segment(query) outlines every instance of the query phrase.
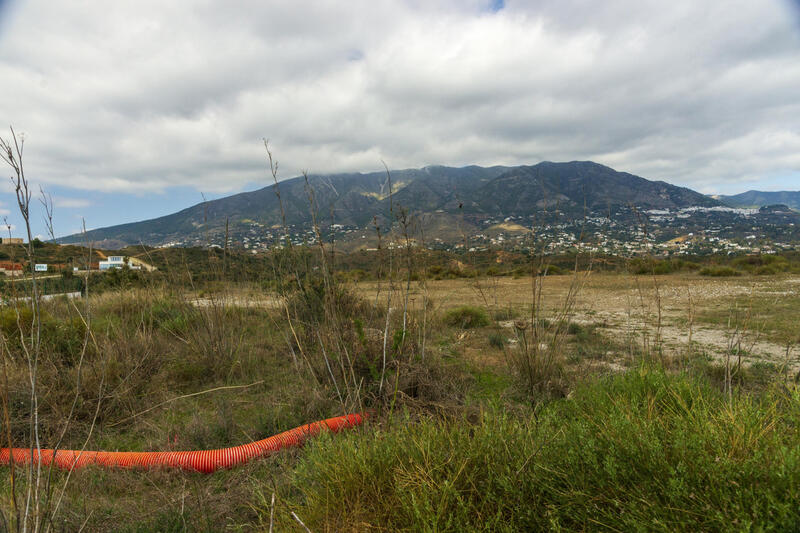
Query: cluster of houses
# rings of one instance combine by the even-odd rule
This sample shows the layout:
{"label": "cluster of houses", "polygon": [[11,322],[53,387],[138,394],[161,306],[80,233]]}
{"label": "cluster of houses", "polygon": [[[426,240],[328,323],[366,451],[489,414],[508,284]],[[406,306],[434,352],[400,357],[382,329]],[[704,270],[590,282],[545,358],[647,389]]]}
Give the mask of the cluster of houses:
{"label": "cluster of houses", "polygon": [[[103,260],[89,264],[89,270],[102,271],[106,271],[125,268],[126,266],[132,270],[136,270],[153,271],[157,268],[135,257],[117,256],[109,256]],[[14,277],[22,275],[29,270],[25,263],[10,261],[0,261],[0,273],[8,277]],[[53,272],[62,272],[68,270],[75,272],[80,271],[79,267],[69,265],[61,263],[36,263],[34,266],[34,271],[42,273]]]}

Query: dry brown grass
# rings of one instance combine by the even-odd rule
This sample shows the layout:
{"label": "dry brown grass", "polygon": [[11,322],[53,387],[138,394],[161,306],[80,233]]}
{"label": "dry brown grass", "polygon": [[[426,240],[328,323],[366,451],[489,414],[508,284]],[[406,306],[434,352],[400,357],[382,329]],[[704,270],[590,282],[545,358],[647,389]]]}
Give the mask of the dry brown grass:
{"label": "dry brown grass", "polygon": [[[302,376],[293,360],[292,349],[301,357],[285,321],[285,307],[274,310],[275,295],[243,286],[219,292],[180,292],[160,288],[110,292],[92,298],[95,334],[100,349],[89,352],[78,415],[66,445],[79,446],[87,432],[104,376],[105,390],[97,426],[88,447],[106,449],[204,448],[231,445],[265,436],[309,420],[337,413],[342,407],[333,385],[321,388]],[[392,357],[382,398],[383,406],[401,405],[406,411],[455,412],[464,407],[464,396],[505,401],[512,391],[508,350],[520,349],[515,322],[532,331],[528,309],[532,303],[534,278],[489,278],[412,282],[409,297],[409,325],[405,356]],[[88,516],[88,529],[103,530],[118,524],[141,524],[153,530],[174,528],[215,529],[225,527],[231,514],[238,525],[253,521],[251,483],[270,488],[284,459],[275,459],[212,478],[176,473],[139,473],[87,471],[74,478],[62,514],[67,529],[77,529]],[[620,371],[633,360],[625,350],[628,339],[641,356],[642,336],[651,334],[657,312],[653,278],[591,273],[575,297],[574,313],[564,319],[568,334],[559,345],[559,383],[567,395],[584,376]],[[759,317],[796,324],[800,308],[784,304],[795,301],[800,285],[799,277],[709,279],[687,274],[656,277],[664,322],[661,333],[666,349],[679,355],[686,349],[688,296],[692,294],[697,320],[693,333],[697,351],[712,356],[725,346],[730,335],[720,318],[741,300],[755,302]],[[298,307],[294,324],[303,347],[311,351],[324,342],[328,358],[346,348],[351,356],[372,354],[376,371],[384,341],[383,306],[356,306],[345,316],[342,303],[335,324],[305,317],[307,311]],[[57,362],[43,364],[45,426],[64,418],[75,370]],[[569,296],[575,275],[541,277],[543,318],[558,319],[557,309]],[[481,307],[497,320],[490,326],[466,330],[443,323],[445,311],[465,305]],[[746,362],[781,361],[786,350],[765,333],[745,356]],[[395,283],[391,300],[394,310],[388,336],[390,351],[401,331],[405,284]],[[264,379],[260,386],[176,400],[128,420],[130,416],[169,399],[218,386],[245,384]],[[377,299],[379,284],[363,282],[349,286],[370,305]],[[55,317],[69,316],[67,303],[55,301],[45,307]],[[420,366],[423,332],[428,335],[426,357],[435,364]],[[507,343],[503,350],[489,343],[489,334],[503,335]],[[341,388],[343,375],[318,364],[322,378],[334,373]],[[220,340],[208,354],[199,348],[212,338]],[[12,369],[11,380],[23,384],[24,371]],[[380,304],[385,303],[389,283],[380,284]],[[433,302],[423,323],[425,297]],[[136,514],[132,507],[147,505],[147,513]],[[364,382],[380,378],[363,371]],[[19,397],[25,390],[15,385],[11,391]],[[231,504],[231,498],[239,498],[245,505]]]}
{"label": "dry brown grass", "polygon": [[[800,276],[790,275],[713,279],[692,274],[656,276],[634,276],[593,272],[587,276],[582,289],[576,296],[574,320],[581,323],[599,324],[606,335],[619,339],[629,339],[637,350],[641,348],[643,333],[653,337],[658,312],[653,283],[658,284],[662,321],[659,337],[666,353],[676,356],[684,354],[688,348],[690,298],[694,309],[693,339],[698,351],[717,360],[726,349],[730,334],[727,319],[733,309],[751,305],[758,310],[758,330],[752,332],[752,350],[748,357],[749,362],[764,360],[780,365],[786,361],[786,347],[798,334],[794,325],[800,322],[800,306],[789,305],[800,298]],[[522,312],[532,304],[532,277],[497,277],[499,278],[431,280],[424,282],[427,293],[438,313],[463,305],[481,306],[489,310],[510,309]],[[542,286],[545,309],[553,312],[567,295],[574,279],[571,275],[545,277]],[[362,282],[353,286],[366,299],[375,298],[377,283]],[[412,283],[410,300],[412,307],[422,301],[422,284]],[[800,363],[790,350],[790,368],[797,368]]]}

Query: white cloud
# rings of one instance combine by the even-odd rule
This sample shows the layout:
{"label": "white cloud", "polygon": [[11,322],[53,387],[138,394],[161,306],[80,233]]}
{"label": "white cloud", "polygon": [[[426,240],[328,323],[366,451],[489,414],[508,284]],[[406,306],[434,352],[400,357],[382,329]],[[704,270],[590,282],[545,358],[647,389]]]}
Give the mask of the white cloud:
{"label": "white cloud", "polygon": [[236,191],[249,182],[268,182],[260,137],[269,137],[285,178],[305,169],[318,172],[378,169],[382,158],[394,169],[432,164],[514,164],[553,160],[591,159],[654,179],[662,179],[704,189],[800,170],[800,99],[800,20],[782,0],[722,2],[631,0],[609,3],[564,0],[537,2],[509,1],[501,12],[489,13],[486,2],[369,1],[302,3],[127,0],[78,4],[32,0],[11,5],[0,40],[0,116],[28,134],[27,155],[28,174],[43,183],[88,190],[136,193],[159,191],[171,185],[189,185],[208,192]]}
{"label": "white cloud", "polygon": [[69,209],[80,208],[85,208],[90,206],[91,202],[86,199],[75,198],[55,197],[53,199],[54,207],[59,208],[65,208]]}

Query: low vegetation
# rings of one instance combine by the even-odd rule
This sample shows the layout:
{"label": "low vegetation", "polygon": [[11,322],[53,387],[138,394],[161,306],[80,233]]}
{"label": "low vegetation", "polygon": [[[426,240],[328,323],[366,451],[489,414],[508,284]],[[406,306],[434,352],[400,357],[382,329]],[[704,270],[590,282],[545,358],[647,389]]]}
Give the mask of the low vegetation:
{"label": "low vegetation", "polygon": [[292,485],[298,487],[294,508],[314,530],[354,530],[374,528],[393,530],[433,531],[646,530],[655,531],[794,530],[800,523],[800,450],[799,446],[800,396],[797,392],[768,392],[757,398],[741,396],[732,403],[702,380],[685,375],[667,375],[662,370],[640,367],[621,375],[578,386],[570,398],[549,403],[540,410],[515,416],[492,404],[473,417],[397,419],[385,427],[317,441],[303,455],[290,477]]}
{"label": "low vegetation", "polygon": [[[71,474],[19,465],[0,476],[0,521],[8,530],[175,531],[265,530],[328,531],[537,531],[791,531],[800,529],[800,369],[794,354],[799,305],[787,282],[796,283],[797,257],[725,257],[684,260],[511,253],[503,250],[475,253],[434,252],[412,245],[416,221],[400,206],[393,206],[394,221],[385,235],[377,226],[378,250],[344,255],[325,245],[315,219],[315,245],[297,246],[285,235],[280,247],[263,254],[241,254],[228,249],[143,251],[158,272],[118,271],[7,281],[0,319],[2,446],[119,450],[185,450],[227,447],[262,438],[311,421],[350,412],[370,413],[367,425],[233,470],[210,475],[168,471],[132,472],[91,467]],[[66,264],[68,251],[93,262],[89,250],[39,242],[19,248],[29,264],[48,257]],[[30,298],[35,285],[37,294],[78,289],[82,297]],[[764,337],[781,351],[780,357],[759,355]],[[585,296],[587,283],[606,284],[594,302]],[[724,335],[722,351],[712,351],[709,329]],[[306,183],[311,212],[315,214],[314,190]],[[676,330],[679,344],[667,342]]]}
{"label": "low vegetation", "polygon": [[[88,311],[82,301],[55,299],[41,307],[42,342],[40,412],[42,442],[55,442],[66,420],[70,422],[62,447],[123,450],[200,449],[230,446],[342,412],[372,409],[373,417],[365,428],[312,442],[304,449],[213,476],[175,472],[125,472],[90,469],[70,476],[53,472],[53,487],[67,487],[57,515],[67,528],[116,529],[134,531],[268,527],[270,517],[281,530],[299,528],[292,512],[312,530],[560,530],[629,529],[667,530],[790,529],[800,523],[796,506],[800,455],[800,397],[792,376],[778,364],[758,363],[742,368],[732,381],[737,393],[727,395],[724,365],[697,352],[686,364],[680,357],[661,364],[637,343],[632,358],[627,340],[606,335],[604,323],[568,321],[556,301],[542,309],[532,324],[530,310],[509,305],[403,308],[405,302],[385,287],[378,303],[355,292],[351,281],[327,285],[311,271],[266,292],[259,284],[209,283],[191,293],[151,277],[144,287],[115,288],[90,296]],[[34,320],[30,306],[5,307],[0,322],[7,352],[9,428],[12,444],[27,442],[28,413],[20,335],[28,339]],[[74,412],[69,416],[78,375],[82,376]],[[26,479],[18,475],[14,491],[24,495]],[[2,511],[13,520],[13,504],[6,498]],[[131,505],[152,508],[145,514],[130,512]],[[12,494],[8,476],[0,490]],[[387,315],[386,298],[396,311]]]}
{"label": "low vegetation", "polygon": [[444,317],[444,322],[449,325],[459,327],[463,329],[470,329],[485,326],[489,324],[489,318],[486,311],[477,307],[471,306],[461,306],[447,311]]}
{"label": "low vegetation", "polygon": [[727,277],[738,276],[742,275],[742,272],[728,266],[710,266],[702,268],[699,272],[700,276],[723,277]]}

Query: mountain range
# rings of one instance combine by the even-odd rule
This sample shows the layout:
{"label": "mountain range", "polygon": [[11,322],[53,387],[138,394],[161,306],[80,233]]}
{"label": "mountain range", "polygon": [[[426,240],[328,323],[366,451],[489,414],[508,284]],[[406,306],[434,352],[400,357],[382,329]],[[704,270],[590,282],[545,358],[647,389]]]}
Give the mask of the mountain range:
{"label": "mountain range", "polygon": [[366,239],[366,230],[396,221],[403,212],[410,213],[429,238],[453,242],[463,235],[479,232],[506,218],[532,220],[543,224],[589,217],[607,217],[619,222],[634,222],[640,212],[692,208],[722,208],[735,197],[715,198],[661,181],[653,181],[589,161],[575,161],[562,163],[546,162],[525,166],[461,167],[431,166],[400,171],[299,176],[264,188],[198,204],[165,217],[91,230],[87,236],[74,235],[58,239],[63,243],[81,243],[87,238],[109,248],[132,244],[165,245],[199,245],[220,242],[227,235],[231,243],[254,242],[260,234],[274,240],[281,237],[284,226],[297,240],[309,238],[315,217],[320,227],[335,231],[346,227],[352,238]]}
{"label": "mountain range", "polygon": [[779,191],[771,192],[751,190],[737,195],[725,196],[722,195],[714,197],[733,207],[752,208],[756,208],[771,205],[782,204],[787,206],[796,211],[800,211],[800,191]]}

